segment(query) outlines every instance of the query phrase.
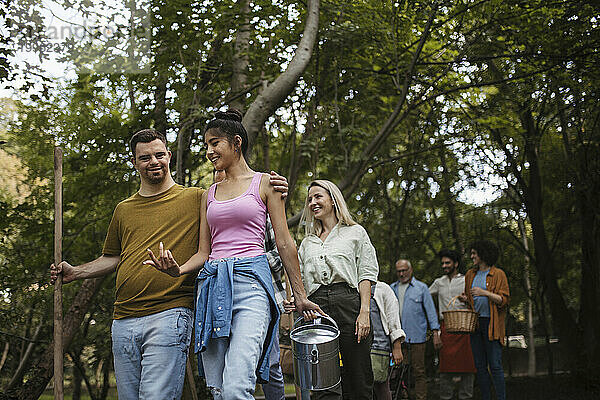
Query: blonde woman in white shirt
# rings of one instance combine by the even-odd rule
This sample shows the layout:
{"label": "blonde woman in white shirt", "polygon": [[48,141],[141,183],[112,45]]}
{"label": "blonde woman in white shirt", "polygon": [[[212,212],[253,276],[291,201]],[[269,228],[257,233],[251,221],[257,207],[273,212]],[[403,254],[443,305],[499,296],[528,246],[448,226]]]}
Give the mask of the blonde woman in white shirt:
{"label": "blonde woman in white shirt", "polygon": [[310,183],[301,224],[304,223],[306,236],[300,245],[298,253],[304,284],[310,299],[335,320],[340,330],[339,342],[343,365],[341,385],[327,391],[315,392],[312,397],[319,399],[339,399],[343,398],[358,399],[372,399],[373,379],[370,355],[372,336],[369,312],[370,304],[371,285],[376,282],[379,270],[375,250],[365,229],[354,221],[348,211],[346,203],[338,187],[328,180],[316,180]]}

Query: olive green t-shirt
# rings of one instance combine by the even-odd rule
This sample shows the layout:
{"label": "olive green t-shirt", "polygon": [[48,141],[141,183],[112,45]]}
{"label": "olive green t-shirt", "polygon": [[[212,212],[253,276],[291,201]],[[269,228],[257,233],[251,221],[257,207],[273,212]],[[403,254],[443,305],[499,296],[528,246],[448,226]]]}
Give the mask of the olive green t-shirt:
{"label": "olive green t-shirt", "polygon": [[181,264],[188,260],[198,250],[199,234],[200,207],[203,190],[198,188],[185,188],[179,185],[175,185],[166,191],[154,196],[144,197],[137,193],[117,205],[109,226],[103,250],[104,255],[120,255],[120,260],[117,266],[116,285],[116,299],[114,305],[114,319],[145,316],[177,307],[193,308],[193,295],[195,274],[188,274],[178,278],[174,278],[147,265],[142,265],[143,261],[149,259],[147,252],[148,247],[158,256],[160,241],[171,251],[176,261]]}

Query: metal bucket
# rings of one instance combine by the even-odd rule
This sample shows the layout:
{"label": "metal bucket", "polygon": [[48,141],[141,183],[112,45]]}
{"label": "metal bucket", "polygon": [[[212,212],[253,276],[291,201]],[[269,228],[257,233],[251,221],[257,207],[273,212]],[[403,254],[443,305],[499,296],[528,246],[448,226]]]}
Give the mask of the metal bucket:
{"label": "metal bucket", "polygon": [[295,382],[299,388],[309,390],[322,390],[329,389],[337,385],[341,379],[338,337],[340,333],[335,321],[329,317],[322,316],[312,321],[305,321],[299,325],[303,318],[298,318],[290,335],[292,345]]}

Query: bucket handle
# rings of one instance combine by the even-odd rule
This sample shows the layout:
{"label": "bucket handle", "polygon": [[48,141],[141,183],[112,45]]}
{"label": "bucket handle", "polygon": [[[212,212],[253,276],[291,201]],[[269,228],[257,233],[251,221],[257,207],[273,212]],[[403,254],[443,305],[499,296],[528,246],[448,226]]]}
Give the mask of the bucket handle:
{"label": "bucket handle", "polygon": [[318,317],[311,321],[303,321],[305,322],[299,325],[298,325],[300,321],[304,320],[304,317],[300,316],[302,317],[297,318],[295,322],[294,323],[294,328],[298,327],[298,326],[310,324],[310,323],[315,324],[320,323],[322,318],[331,323],[335,328],[339,330],[337,323],[331,317],[326,315],[321,315],[323,316]]}

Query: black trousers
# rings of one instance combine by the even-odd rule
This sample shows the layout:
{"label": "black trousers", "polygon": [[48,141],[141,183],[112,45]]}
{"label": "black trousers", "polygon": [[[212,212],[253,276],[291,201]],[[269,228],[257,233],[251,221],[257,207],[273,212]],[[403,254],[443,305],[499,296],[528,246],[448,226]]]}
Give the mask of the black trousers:
{"label": "black trousers", "polygon": [[322,310],[335,320],[340,330],[339,344],[343,367],[341,371],[341,384],[329,390],[323,391],[316,391],[311,394],[311,398],[324,400],[342,399],[372,400],[373,384],[373,376],[371,364],[370,351],[372,340],[372,326],[367,338],[358,343],[355,333],[355,324],[360,308],[360,297],[357,290],[344,283],[338,283],[326,286],[322,286],[308,298],[320,306]]}

